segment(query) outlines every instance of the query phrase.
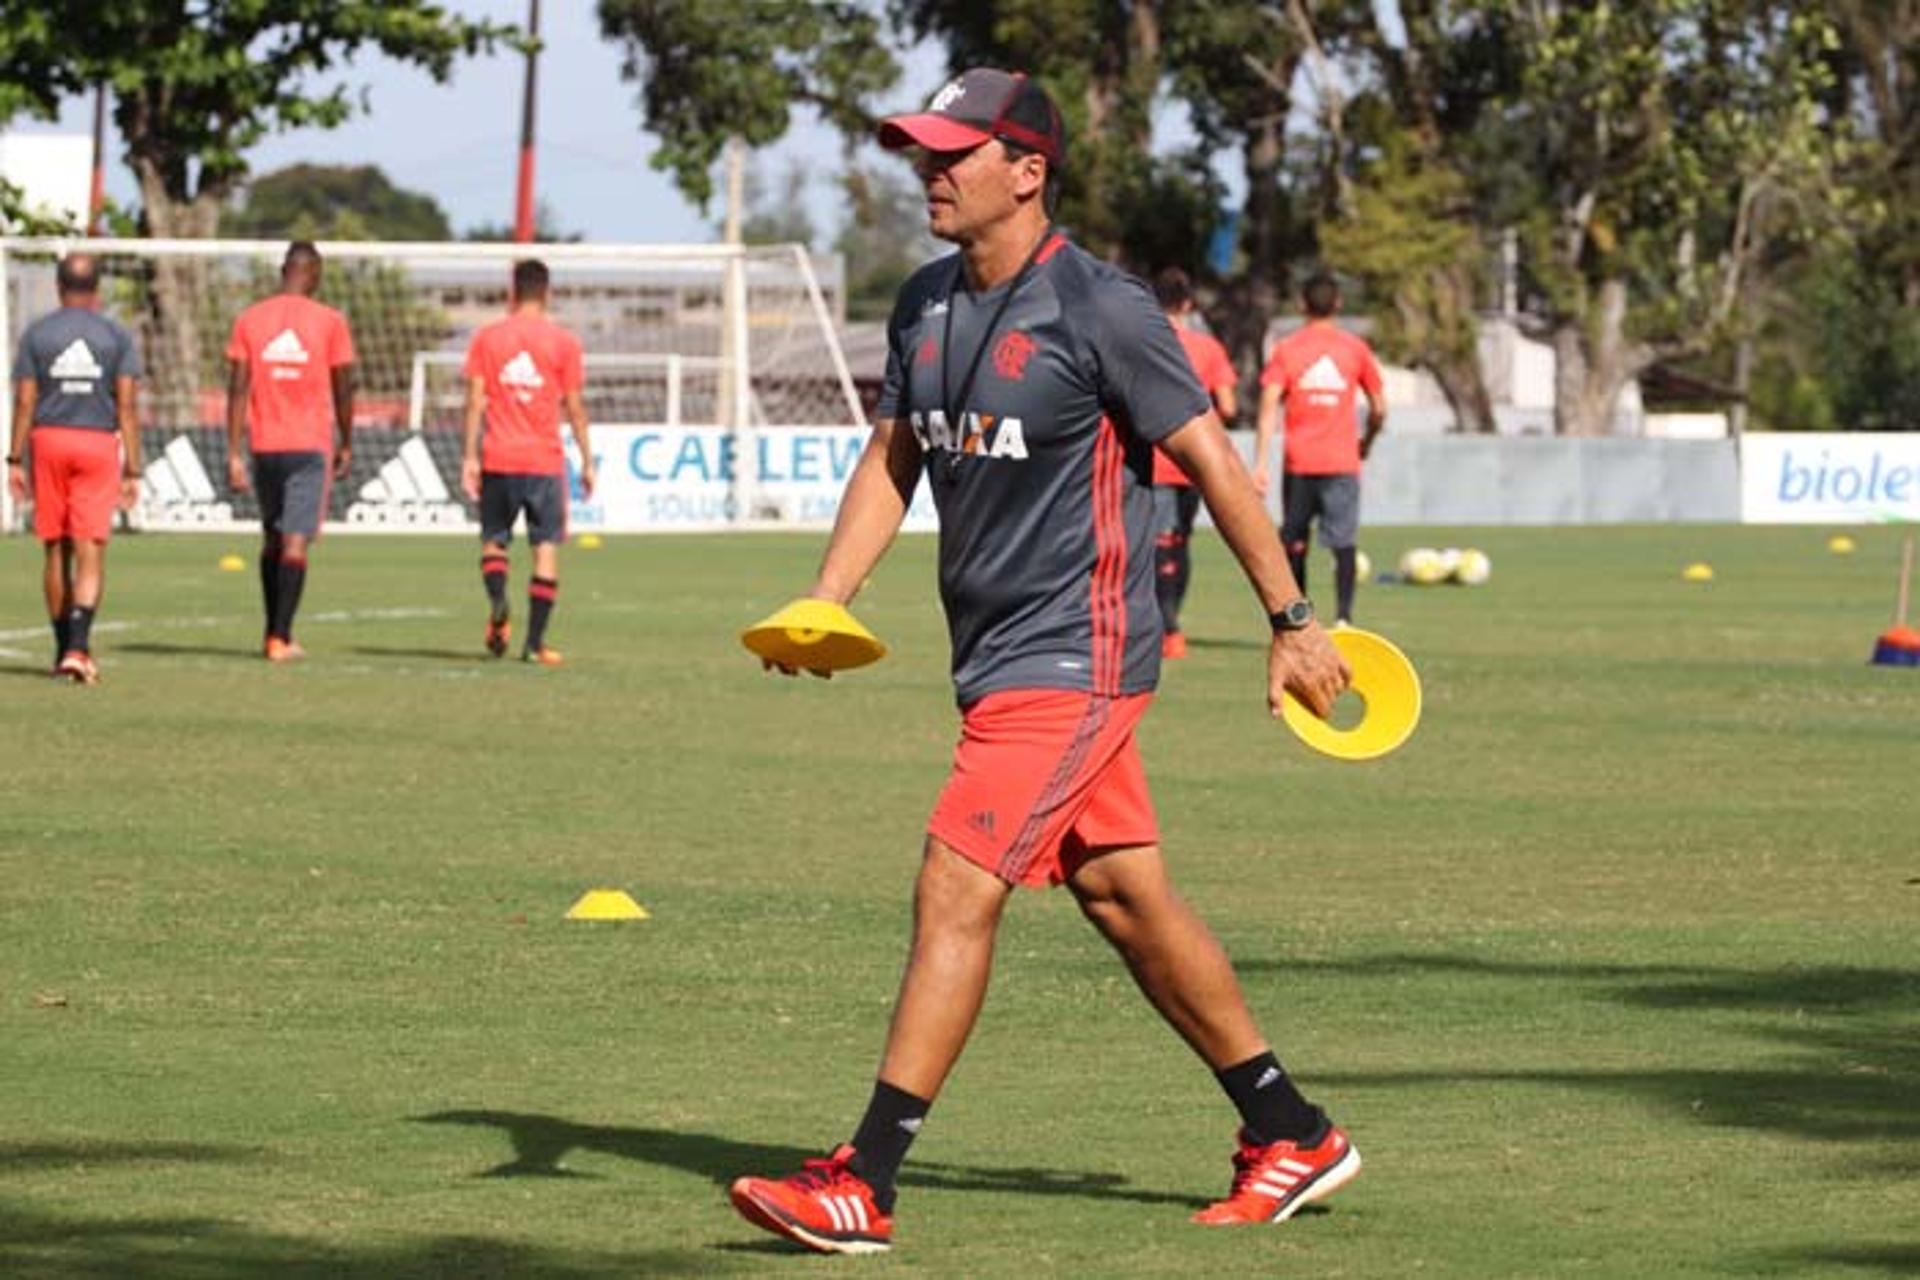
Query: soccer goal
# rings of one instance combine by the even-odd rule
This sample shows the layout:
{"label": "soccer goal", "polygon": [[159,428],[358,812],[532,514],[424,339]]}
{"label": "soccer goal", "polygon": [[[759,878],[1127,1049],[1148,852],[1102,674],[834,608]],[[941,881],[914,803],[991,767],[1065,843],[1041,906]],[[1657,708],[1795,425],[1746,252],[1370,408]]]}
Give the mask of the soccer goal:
{"label": "soccer goal", "polygon": [[[465,353],[474,331],[507,312],[512,262],[538,256],[552,271],[551,314],[580,338],[585,351],[585,397],[602,476],[614,499],[576,510],[585,528],[715,527],[809,517],[778,494],[792,434],[864,431],[862,403],[839,339],[843,294],[840,261],[790,246],[322,242],[325,269],[319,299],[345,312],[357,352],[353,475],[334,489],[328,523],[335,528],[471,529],[474,514],[457,490]],[[276,289],[286,242],[14,239],[0,239],[0,329],[10,366],[23,328],[57,304],[53,269],[61,253],[81,247],[97,255],[102,269],[101,309],[135,334],[147,368],[141,403],[145,481],[136,523],[153,528],[229,528],[252,523],[252,498],[225,492],[226,341],[238,312]],[[10,496],[0,494],[0,531],[20,527]],[[3,398],[0,434],[12,446],[11,398]]]}

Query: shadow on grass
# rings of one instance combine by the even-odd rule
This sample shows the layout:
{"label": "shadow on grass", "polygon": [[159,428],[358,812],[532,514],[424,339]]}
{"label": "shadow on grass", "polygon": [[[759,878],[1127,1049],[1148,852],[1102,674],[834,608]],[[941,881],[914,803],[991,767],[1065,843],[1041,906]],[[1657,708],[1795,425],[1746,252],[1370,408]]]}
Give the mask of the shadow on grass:
{"label": "shadow on grass", "polygon": [[18,1172],[142,1162],[240,1162],[256,1158],[259,1152],[245,1147],[174,1142],[79,1141],[62,1142],[0,1141],[0,1176]]}
{"label": "shadow on grass", "polygon": [[[723,1186],[742,1174],[782,1175],[799,1170],[802,1161],[822,1154],[816,1150],[740,1141],[708,1134],[648,1128],[582,1125],[551,1116],[479,1110],[457,1110],[416,1117],[417,1122],[492,1128],[501,1131],[513,1147],[514,1159],[475,1175],[482,1177],[576,1177],[561,1162],[572,1151],[588,1151],[679,1169]],[[910,1161],[901,1172],[900,1185],[970,1192],[1013,1192],[1026,1195],[1053,1195],[1157,1205],[1199,1207],[1207,1201],[1184,1195],[1133,1188],[1121,1174],[1024,1167],[994,1168]]]}
{"label": "shadow on grass", "polygon": [[201,1217],[94,1218],[44,1214],[0,1201],[0,1274],[49,1280],[235,1280],[270,1276],[277,1280],[390,1280],[394,1277],[443,1277],[460,1280],[537,1276],[547,1280],[596,1280],[603,1277],[674,1276],[765,1273],[765,1259],[730,1259],[715,1249],[658,1249],[612,1252],[539,1248],[515,1241],[460,1235],[356,1247],[311,1238],[263,1232],[242,1224]]}
{"label": "shadow on grass", "polygon": [[112,651],[130,654],[157,656],[202,656],[255,661],[260,660],[260,648],[258,644],[225,645],[151,641],[134,641],[112,645]]}
{"label": "shadow on grass", "polygon": [[[1666,1036],[1683,1063],[1661,1070],[1504,1069],[1335,1074],[1316,1078],[1353,1087],[1443,1086],[1465,1082],[1536,1083],[1636,1095],[1695,1123],[1771,1131],[1814,1142],[1911,1143],[1920,1137],[1920,1040],[1911,1030],[1920,1013],[1920,970],[1834,966],[1767,969],[1504,962],[1462,956],[1392,954],[1350,962],[1249,961],[1238,965],[1242,973],[1332,974],[1400,979],[1426,974],[1485,980],[1501,986],[1522,982],[1535,992],[1563,986],[1570,996],[1622,1004],[1669,1023]],[[1799,1059],[1762,1068],[1684,1066],[1686,1047],[1710,1027],[1773,1042],[1801,1052]],[[1886,1164],[1891,1177],[1908,1161],[1897,1156]]]}
{"label": "shadow on grass", "polygon": [[467,663],[487,663],[501,661],[492,655],[474,650],[458,650],[446,648],[368,646],[356,646],[349,651],[360,656],[380,658],[404,658]]}
{"label": "shadow on grass", "polygon": [[1920,1243],[1861,1244],[1777,1255],[1784,1264],[1801,1269],[1811,1266],[1856,1268],[1882,1275],[1920,1276]]}

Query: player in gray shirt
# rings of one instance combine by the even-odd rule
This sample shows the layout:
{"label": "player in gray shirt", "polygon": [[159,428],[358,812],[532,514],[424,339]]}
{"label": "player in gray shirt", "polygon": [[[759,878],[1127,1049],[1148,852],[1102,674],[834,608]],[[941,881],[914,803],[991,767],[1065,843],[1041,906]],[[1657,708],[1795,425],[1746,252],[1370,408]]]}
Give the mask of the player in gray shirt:
{"label": "player in gray shirt", "polygon": [[1214,1071],[1242,1120],[1232,1193],[1195,1217],[1204,1224],[1281,1221],[1356,1175],[1360,1159],[1343,1132],[1298,1093],[1251,1017],[1224,949],[1170,886],[1133,731],[1157,681],[1161,628],[1154,584],[1152,449],[1158,442],[1194,480],[1272,621],[1265,696],[1275,716],[1287,690],[1323,716],[1351,676],[1295,585],[1273,528],[1165,316],[1142,283],[1075,247],[1049,224],[1064,139],[1054,103],[1026,76],[975,68],[939,91],[926,112],[884,122],[882,145],[914,148],[932,232],[961,251],[918,272],[903,289],[889,328],[889,368],[874,432],[851,478],[811,596],[846,604],[886,551],[924,471],[940,514],[940,588],[948,619],[963,730],[952,774],[929,823],[916,892],[912,947],[871,1101],[851,1141],[789,1178],[740,1177],[731,1201],[751,1223],[823,1252],[870,1253],[890,1247],[896,1171],[968,1037],[985,995],[998,923],[1014,885],[1066,884],[1162,1016]]}
{"label": "player in gray shirt", "polygon": [[140,453],[135,386],[143,371],[133,340],[125,329],[98,313],[99,271],[93,256],[75,252],[60,261],[55,275],[61,307],[33,322],[23,333],[14,364],[13,448],[8,453],[8,482],[16,501],[33,500],[35,532],[45,546],[43,589],[55,641],[55,676],[91,685],[99,678],[90,647],[91,626],[103,591],[105,554],[116,504],[127,510],[137,501]]}

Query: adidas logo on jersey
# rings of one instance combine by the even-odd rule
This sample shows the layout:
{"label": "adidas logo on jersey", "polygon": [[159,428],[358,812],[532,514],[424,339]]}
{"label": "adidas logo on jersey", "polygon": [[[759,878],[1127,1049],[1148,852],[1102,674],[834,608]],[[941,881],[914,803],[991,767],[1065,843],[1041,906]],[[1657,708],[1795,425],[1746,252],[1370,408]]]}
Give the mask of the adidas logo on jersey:
{"label": "adidas logo on jersey", "polygon": [[290,328],[283,330],[262,348],[261,359],[269,363],[292,364],[306,364],[311,357],[294,331]]}
{"label": "adidas logo on jersey", "polygon": [[49,369],[49,376],[56,380],[99,380],[104,371],[91,350],[83,340],[75,339],[53,362]]}
{"label": "adidas logo on jersey", "polygon": [[1311,392],[1344,393],[1349,385],[1332,358],[1323,354],[1304,372],[1298,384],[1301,390]]}
{"label": "adidas logo on jersey", "polygon": [[1000,417],[969,411],[963,414],[959,425],[950,424],[944,411],[935,409],[925,413],[915,410],[909,413],[910,426],[925,451],[1024,460],[1029,457],[1022,420],[1011,416]]}
{"label": "adidas logo on jersey", "polygon": [[546,384],[529,352],[522,350],[505,364],[498,377],[502,384],[511,387],[539,388]]}

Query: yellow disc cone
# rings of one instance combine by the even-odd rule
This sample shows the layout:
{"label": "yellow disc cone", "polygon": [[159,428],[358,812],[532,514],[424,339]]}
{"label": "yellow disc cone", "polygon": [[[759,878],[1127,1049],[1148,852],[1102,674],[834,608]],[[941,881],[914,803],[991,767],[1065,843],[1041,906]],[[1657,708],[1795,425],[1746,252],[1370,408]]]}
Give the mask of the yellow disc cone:
{"label": "yellow disc cone", "polygon": [[649,919],[649,913],[623,890],[602,888],[589,891],[576,901],[566,914],[566,919],[573,920],[600,921]]}
{"label": "yellow disc cone", "polygon": [[1349,692],[1361,698],[1366,708],[1360,722],[1344,730],[1316,717],[1290,694],[1284,699],[1281,716],[1290,729],[1308,746],[1334,758],[1351,761],[1371,760],[1395,750],[1409,738],[1419,722],[1422,704],[1421,683],[1412,664],[1402,651],[1383,637],[1356,627],[1331,632],[1330,638],[1354,672]]}
{"label": "yellow disc cone", "polygon": [[787,667],[823,672],[845,670],[867,665],[884,657],[888,649],[844,607],[822,599],[798,599],[742,632],[742,645],[762,658]]}

